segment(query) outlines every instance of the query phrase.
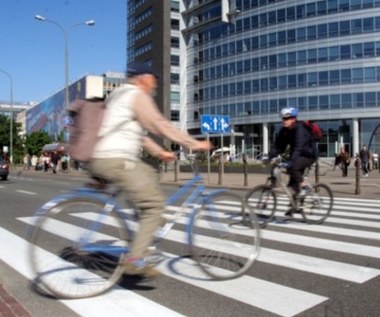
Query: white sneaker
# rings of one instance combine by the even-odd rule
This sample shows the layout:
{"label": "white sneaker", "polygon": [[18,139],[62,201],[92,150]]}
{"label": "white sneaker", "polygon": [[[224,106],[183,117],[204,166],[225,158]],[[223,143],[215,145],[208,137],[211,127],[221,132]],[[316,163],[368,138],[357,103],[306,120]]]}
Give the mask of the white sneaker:
{"label": "white sneaker", "polygon": [[298,195],[298,196],[302,197],[307,195],[306,194],[310,192],[310,190],[311,190],[309,186],[303,186],[299,192]]}
{"label": "white sneaker", "polygon": [[174,215],[168,214],[162,214],[161,217],[160,222],[160,226],[163,227],[168,223],[173,222],[176,220],[176,216],[173,214]]}

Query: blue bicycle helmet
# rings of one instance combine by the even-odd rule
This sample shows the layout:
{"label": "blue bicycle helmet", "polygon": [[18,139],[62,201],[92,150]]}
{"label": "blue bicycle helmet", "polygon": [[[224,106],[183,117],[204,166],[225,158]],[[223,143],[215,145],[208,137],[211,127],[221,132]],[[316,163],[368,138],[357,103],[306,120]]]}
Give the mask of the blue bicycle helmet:
{"label": "blue bicycle helmet", "polygon": [[284,108],[282,109],[280,114],[281,118],[284,118],[297,117],[298,111],[298,109],[291,107],[287,108]]}

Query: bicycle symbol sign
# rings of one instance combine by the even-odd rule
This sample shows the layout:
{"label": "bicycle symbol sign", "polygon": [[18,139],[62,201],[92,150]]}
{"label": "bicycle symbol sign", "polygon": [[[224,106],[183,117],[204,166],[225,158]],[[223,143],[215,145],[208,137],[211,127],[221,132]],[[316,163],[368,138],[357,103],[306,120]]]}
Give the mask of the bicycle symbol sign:
{"label": "bicycle symbol sign", "polygon": [[224,115],[226,116],[214,115],[202,115],[201,118],[201,132],[204,133],[230,133],[231,129],[230,122],[230,116]]}

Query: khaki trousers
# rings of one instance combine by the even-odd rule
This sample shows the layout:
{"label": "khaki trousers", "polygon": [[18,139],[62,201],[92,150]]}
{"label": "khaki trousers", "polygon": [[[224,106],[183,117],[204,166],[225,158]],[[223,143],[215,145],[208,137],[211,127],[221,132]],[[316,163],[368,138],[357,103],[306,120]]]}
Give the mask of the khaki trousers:
{"label": "khaki trousers", "polygon": [[165,200],[163,195],[159,188],[158,175],[157,171],[150,166],[140,161],[133,161],[122,159],[93,159],[90,164],[90,168],[94,175],[108,180],[121,188],[125,193],[129,201],[140,211],[139,216],[139,229],[134,238],[129,256],[132,258],[140,258],[145,256],[147,248],[151,242],[160,222],[161,215],[164,209]]}

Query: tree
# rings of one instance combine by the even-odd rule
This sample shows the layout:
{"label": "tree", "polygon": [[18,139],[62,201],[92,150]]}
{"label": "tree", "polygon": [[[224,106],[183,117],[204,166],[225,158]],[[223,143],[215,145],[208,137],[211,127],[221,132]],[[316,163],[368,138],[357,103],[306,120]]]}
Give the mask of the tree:
{"label": "tree", "polygon": [[[20,157],[20,152],[22,158],[23,140],[20,134],[22,128],[20,123],[16,123],[13,119],[12,127],[13,127],[12,131],[13,147],[13,154],[14,162],[19,161]],[[8,147],[8,151],[10,151],[10,117],[0,114],[0,152],[3,156],[3,147],[6,146]]]}
{"label": "tree", "polygon": [[60,131],[60,132],[57,137],[57,140],[59,143],[63,143],[65,141],[64,132],[65,131]]}
{"label": "tree", "polygon": [[53,141],[52,140],[48,133],[45,131],[36,131],[26,136],[25,141],[25,151],[31,155],[39,155],[41,152],[44,145],[49,144]]}

